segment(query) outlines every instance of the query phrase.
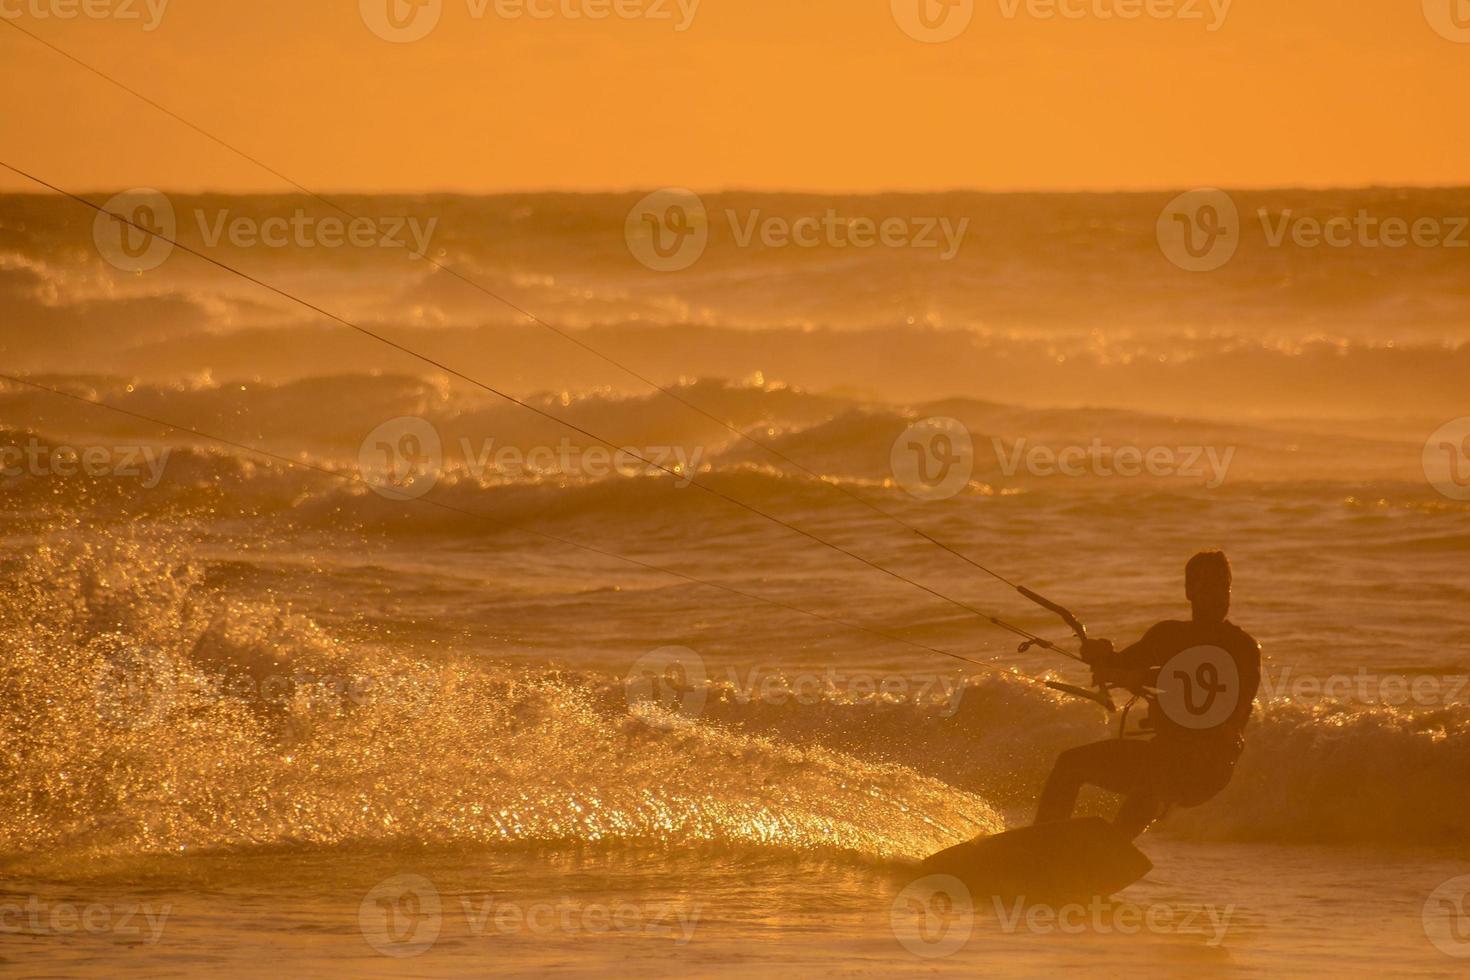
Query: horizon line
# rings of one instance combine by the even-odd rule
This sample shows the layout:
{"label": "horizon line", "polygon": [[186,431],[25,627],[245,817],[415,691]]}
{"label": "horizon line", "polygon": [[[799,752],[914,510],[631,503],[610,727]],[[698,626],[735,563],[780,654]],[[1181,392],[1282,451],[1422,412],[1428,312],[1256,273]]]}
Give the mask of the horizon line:
{"label": "horizon line", "polygon": [[[952,195],[989,196],[1088,196],[1155,195],[1205,189],[1244,193],[1392,191],[1396,190],[1435,191],[1470,190],[1470,180],[1462,184],[1395,182],[1356,184],[1222,184],[1160,185],[1108,188],[996,188],[962,187],[923,189],[826,189],[731,187],[697,189],[682,185],[642,185],[596,189],[535,188],[512,188],[493,190],[471,190],[447,188],[393,189],[336,188],[328,190],[314,189],[312,195],[401,196],[434,196],[475,198],[551,196],[593,197],[619,197],[676,188],[707,196],[752,195],[819,197],[939,196]],[[160,193],[187,196],[312,196],[294,187],[273,189],[183,188],[163,188],[125,183],[71,191],[77,194],[114,194],[145,186]],[[33,190],[0,185],[0,196],[65,196],[46,189]]]}

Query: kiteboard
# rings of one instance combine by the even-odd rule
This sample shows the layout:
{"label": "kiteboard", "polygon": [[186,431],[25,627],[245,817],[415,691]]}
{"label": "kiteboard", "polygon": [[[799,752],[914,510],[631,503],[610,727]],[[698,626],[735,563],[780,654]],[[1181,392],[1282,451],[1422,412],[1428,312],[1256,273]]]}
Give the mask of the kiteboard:
{"label": "kiteboard", "polygon": [[1153,867],[1148,858],[1104,820],[1092,817],[1030,826],[995,835],[982,836],[935,853],[923,861],[920,868],[927,874],[948,874],[960,880],[977,900],[984,898],[1023,899],[1035,903],[1069,902],[1111,895],[1144,877]]}

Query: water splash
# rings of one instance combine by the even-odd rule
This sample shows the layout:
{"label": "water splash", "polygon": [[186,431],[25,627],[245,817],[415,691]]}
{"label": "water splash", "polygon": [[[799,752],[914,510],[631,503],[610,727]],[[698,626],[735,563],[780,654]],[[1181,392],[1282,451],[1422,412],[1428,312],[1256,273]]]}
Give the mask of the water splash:
{"label": "water splash", "polygon": [[985,801],[897,764],[868,762],[818,744],[798,745],[709,723],[670,729],[631,716],[618,680],[461,661],[420,659],[338,641],[290,610],[241,604],[205,586],[200,568],[156,542],[125,536],[87,545],[56,538],[15,571],[0,606],[0,646],[8,669],[0,677],[1,852],[16,855],[64,849],[96,854],[171,852],[254,846],[477,842],[486,844],[711,843],[804,851],[844,851],[879,857],[918,857],[961,836],[997,829],[1000,819]]}

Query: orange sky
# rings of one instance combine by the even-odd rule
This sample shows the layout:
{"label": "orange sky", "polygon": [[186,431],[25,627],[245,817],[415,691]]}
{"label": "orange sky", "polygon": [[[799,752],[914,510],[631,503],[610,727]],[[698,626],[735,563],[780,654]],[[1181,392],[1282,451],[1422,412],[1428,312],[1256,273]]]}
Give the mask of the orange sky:
{"label": "orange sky", "polygon": [[[948,43],[922,44],[901,31],[890,5],[919,0],[700,0],[687,31],[675,27],[692,0],[444,0],[438,25],[421,41],[394,45],[370,33],[356,0],[0,0],[0,12],[316,189],[437,190],[614,189],[663,186],[818,190],[1092,188],[1470,183],[1470,134],[1464,102],[1470,81],[1470,47],[1437,34],[1421,0],[1234,0],[1216,31],[1208,28],[1224,0],[1056,0],[1084,16],[1043,18],[1026,12],[1048,0],[976,0],[969,28]],[[73,190],[145,185],[172,189],[275,190],[281,183],[6,26],[0,26],[0,79],[8,96],[0,125],[2,158]],[[507,19],[495,15],[496,3],[667,10],[673,18]],[[59,19],[53,14],[82,4],[123,5],[139,20]],[[1188,8],[1202,19],[1099,17],[1151,4]],[[31,189],[19,178],[0,172],[0,189]],[[165,7],[155,30],[145,30],[150,4]]]}

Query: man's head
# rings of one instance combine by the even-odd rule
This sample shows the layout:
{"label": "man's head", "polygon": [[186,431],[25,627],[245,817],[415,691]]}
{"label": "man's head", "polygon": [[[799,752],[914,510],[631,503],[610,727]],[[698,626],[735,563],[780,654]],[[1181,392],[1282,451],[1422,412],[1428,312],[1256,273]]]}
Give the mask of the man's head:
{"label": "man's head", "polygon": [[1186,594],[1193,608],[1193,618],[1197,621],[1219,622],[1224,620],[1229,612],[1231,595],[1232,573],[1229,561],[1223,552],[1217,550],[1200,552],[1192,557],[1186,565]]}

